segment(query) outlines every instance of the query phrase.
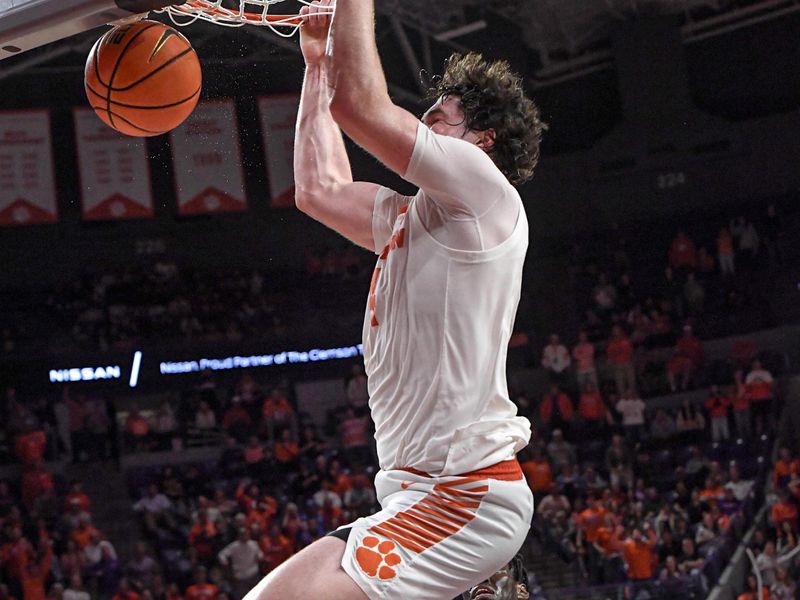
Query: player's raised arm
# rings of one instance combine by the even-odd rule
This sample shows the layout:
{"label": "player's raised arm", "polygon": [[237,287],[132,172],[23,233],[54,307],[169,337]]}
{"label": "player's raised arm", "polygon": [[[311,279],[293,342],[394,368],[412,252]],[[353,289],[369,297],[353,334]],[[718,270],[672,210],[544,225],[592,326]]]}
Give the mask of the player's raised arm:
{"label": "player's raised arm", "polygon": [[378,54],[374,30],[374,0],[337,0],[332,35],[331,72],[334,89],[331,110],[336,121],[349,137],[395,172],[404,175],[410,162],[415,142],[419,120],[410,113],[394,104],[389,96],[386,81]]}
{"label": "player's raised arm", "polygon": [[350,165],[340,130],[331,115],[330,108],[328,61],[325,53],[331,16],[321,13],[329,9],[330,0],[325,0],[310,6],[305,6],[301,13],[305,21],[301,29],[301,46],[307,66],[304,79],[296,129],[294,152],[295,200],[298,208],[313,218],[338,232],[360,246],[374,250],[373,225],[373,208],[379,185],[353,181]]}

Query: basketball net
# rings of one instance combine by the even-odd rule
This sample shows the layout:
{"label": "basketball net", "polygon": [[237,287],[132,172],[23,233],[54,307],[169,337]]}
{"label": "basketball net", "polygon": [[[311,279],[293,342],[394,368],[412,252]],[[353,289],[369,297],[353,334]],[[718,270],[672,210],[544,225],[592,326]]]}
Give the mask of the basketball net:
{"label": "basketball net", "polygon": [[[279,4],[285,0],[225,0],[225,6],[222,0],[187,0],[186,3],[168,7],[154,11],[166,13],[174,24],[180,26],[190,25],[199,19],[222,26],[231,27],[240,27],[246,25],[264,26],[270,29],[276,34],[282,37],[292,37],[297,31],[301,24],[301,18],[297,15],[274,14],[270,11],[273,5]],[[297,0],[302,4],[311,5],[309,0]],[[334,6],[330,6],[328,14],[333,14]]]}

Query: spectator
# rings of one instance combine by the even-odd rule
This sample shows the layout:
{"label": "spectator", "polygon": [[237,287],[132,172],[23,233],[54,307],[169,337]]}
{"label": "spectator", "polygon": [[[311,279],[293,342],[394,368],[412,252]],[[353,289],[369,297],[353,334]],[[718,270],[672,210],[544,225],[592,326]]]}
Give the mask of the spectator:
{"label": "spectator", "polygon": [[341,446],[343,449],[346,457],[350,464],[366,464],[369,460],[369,445],[368,418],[363,416],[359,417],[353,408],[348,408],[339,427],[339,432],[341,436]]}
{"label": "spectator", "polygon": [[221,564],[230,570],[233,597],[238,599],[243,598],[256,584],[260,580],[259,569],[259,563],[265,558],[257,542],[251,540],[249,528],[240,528],[238,534],[237,540],[229,544],[219,552],[218,557]]}
{"label": "spectator", "polygon": [[27,467],[23,476],[21,484],[21,491],[22,503],[28,512],[34,511],[34,504],[41,498],[52,493],[54,489],[55,485],[52,474],[44,467],[41,458],[31,464]]}
{"label": "spectator", "polygon": [[704,353],[704,348],[702,342],[694,334],[691,325],[684,325],[682,335],[678,340],[676,344],[676,350],[678,355],[684,358],[687,362],[686,374],[682,383],[682,389],[687,389],[689,380],[697,370],[703,366],[705,358]]}
{"label": "spectator", "polygon": [[587,383],[591,383],[595,390],[599,387],[594,355],[595,351],[594,346],[589,340],[588,335],[586,331],[580,331],[578,343],[572,348],[572,357],[575,361],[576,374],[578,389],[581,390],[585,389]]}
{"label": "spectator", "polygon": [[701,437],[705,429],[705,420],[701,412],[694,404],[690,403],[688,399],[684,399],[682,406],[678,411],[676,423],[677,431],[688,441],[696,441]]}
{"label": "spectator", "polygon": [[792,478],[800,474],[800,459],[795,458],[792,454],[791,450],[786,446],[782,446],[779,450],[779,454],[777,459],[773,468],[773,483],[776,488],[785,488],[789,483]]}
{"label": "spectator", "polygon": [[775,581],[776,570],[779,563],[777,553],[774,542],[768,541],[765,546],[763,552],[760,553],[756,559],[756,566],[761,573],[763,584],[766,588],[770,588]]}
{"label": "spectator", "polygon": [[287,474],[297,463],[300,453],[299,444],[290,429],[285,429],[281,432],[280,441],[276,442],[274,448],[275,458]]}
{"label": "spectator", "polygon": [[65,498],[64,507],[66,510],[70,510],[73,505],[77,505],[78,510],[81,512],[90,513],[91,509],[91,502],[89,496],[83,491],[83,483],[78,480],[73,480],[71,483],[69,492]]}
{"label": "spectator", "polygon": [[559,429],[555,429],[552,434],[552,439],[547,446],[547,453],[551,460],[553,468],[556,472],[560,472],[564,467],[571,466],[575,463],[576,456],[574,447],[564,439],[563,432]]}
{"label": "spectator", "polygon": [[272,571],[289,558],[293,552],[293,548],[290,541],[281,531],[279,525],[273,524],[269,529],[268,534],[264,534],[259,541],[259,545],[263,555],[265,572],[268,573]]}
{"label": "spectator", "polygon": [[646,405],[633,389],[630,389],[625,392],[617,403],[615,408],[622,416],[622,423],[626,438],[631,443],[635,443],[641,440],[644,430],[644,417]]}
{"label": "spectator", "polygon": [[694,542],[691,538],[685,537],[681,543],[681,552],[678,558],[679,568],[683,571],[695,577],[700,577],[702,573],[702,569],[705,563],[704,559],[697,550]]}
{"label": "spectator", "polygon": [[763,586],[760,599],[758,593],[758,584],[756,576],[752,573],[747,575],[745,591],[737,596],[737,600],[770,600],[769,588]]}
{"label": "spectator", "polygon": [[262,472],[264,457],[265,454],[264,449],[257,436],[251,435],[247,444],[243,450],[243,458],[246,465],[249,476],[253,478],[257,478],[261,476]]}
{"label": "spectator", "polygon": [[346,396],[348,403],[356,412],[359,415],[365,414],[368,408],[369,394],[368,392],[367,379],[361,364],[355,364],[352,368],[350,377],[346,385]]}
{"label": "spectator", "polygon": [[763,367],[762,363],[757,359],[752,362],[752,368],[745,378],[745,385],[749,392],[750,399],[756,434],[760,436],[764,433],[769,426],[769,418],[771,413],[774,390],[773,389],[774,381],[771,373]]}
{"label": "spectator", "polygon": [[737,370],[734,374],[734,388],[732,392],[733,399],[732,404],[735,425],[738,437],[744,439],[748,439],[751,433],[750,418],[750,391],[744,383],[742,370]]}
{"label": "spectator", "polygon": [[537,503],[549,492],[553,484],[553,474],[550,464],[545,457],[540,446],[535,445],[531,447],[529,459],[521,461],[520,466]]}
{"label": "spectator", "polygon": [[675,419],[664,409],[658,409],[650,427],[650,433],[652,437],[658,440],[666,440],[674,436],[677,430]]}
{"label": "spectator", "polygon": [[94,535],[99,535],[99,532],[92,524],[90,515],[84,513],[79,520],[79,525],[71,532],[70,537],[75,544],[78,551],[79,551],[83,557],[83,549],[90,543],[91,539]]}
{"label": "spectator", "polygon": [[539,504],[537,513],[547,521],[555,521],[559,514],[566,516],[570,514],[571,510],[571,505],[569,499],[563,494],[563,490],[559,486],[553,485],[549,494],[545,496]]}
{"label": "spectator", "polygon": [[217,585],[207,581],[207,571],[205,567],[201,566],[195,569],[194,576],[194,583],[185,589],[184,600],[216,600],[220,591]]}
{"label": "spectator", "polygon": [[242,442],[247,439],[251,431],[252,420],[248,412],[242,404],[240,397],[234,396],[231,401],[231,404],[224,413],[222,425],[226,432],[240,442]]}
{"label": "spectator", "polygon": [[607,359],[612,371],[618,394],[622,395],[626,392],[636,387],[635,373],[633,361],[634,355],[634,351],[633,344],[623,330],[619,325],[615,325],[612,329],[612,336],[607,346]]}
{"label": "spectator", "polygon": [[568,435],[571,430],[571,426],[574,416],[574,410],[572,402],[568,395],[559,388],[558,384],[552,382],[549,392],[543,396],[539,406],[539,411],[540,423],[544,425],[548,431],[552,431],[556,429],[560,429]]}
{"label": "spectator", "polygon": [[566,384],[567,372],[571,363],[570,354],[566,346],[561,343],[558,335],[551,333],[548,344],[543,350],[541,364],[549,374],[551,381],[562,386]]}
{"label": "spectator", "polygon": [[618,528],[614,546],[620,550],[627,566],[627,573],[629,581],[636,583],[643,583],[652,579],[654,575],[654,551],[656,544],[656,537],[654,532],[646,521],[642,528],[634,528],[629,538],[621,539],[625,528]]}
{"label": "spectator", "polygon": [[576,546],[587,558],[587,566],[591,579],[595,582],[599,577],[599,571],[602,565],[602,556],[594,545],[598,540],[598,533],[605,520],[606,511],[598,501],[594,494],[589,494],[586,499],[586,508],[577,515],[577,529]]}
{"label": "spectator", "polygon": [[90,594],[84,589],[82,580],[80,574],[73,574],[68,581],[68,585],[63,594],[63,600],[91,600]]}
{"label": "spectator", "polygon": [[204,509],[200,509],[197,514],[196,522],[192,526],[189,533],[188,541],[191,551],[193,562],[209,563],[212,557],[214,548],[218,539],[218,534],[215,522],[210,519],[208,515],[208,511]]}
{"label": "spectator", "polygon": [[149,446],[149,440],[150,426],[147,420],[141,413],[137,405],[133,405],[125,421],[125,435],[127,444],[129,448],[137,450],[146,450]]}
{"label": "spectator", "polygon": [[611,418],[608,410],[599,392],[591,380],[586,380],[579,399],[578,412],[581,418],[583,424],[584,432],[589,439],[603,435],[606,422],[610,422]]}
{"label": "spectator", "polygon": [[684,286],[684,294],[690,314],[696,316],[702,314],[704,308],[705,298],[705,288],[692,271],[687,276]]}
{"label": "spectator", "polygon": [[66,540],[66,546],[64,551],[59,558],[58,565],[61,571],[63,578],[68,582],[72,581],[73,576],[78,576],[79,579],[85,567],[85,557],[83,553],[79,551],[77,545],[73,539]]}
{"label": "spectator", "polygon": [[601,273],[598,279],[597,285],[593,289],[591,293],[596,308],[601,318],[607,318],[615,308],[617,297],[617,291],[613,285],[609,282],[606,274]]}
{"label": "spectator", "polygon": [[796,585],[788,571],[784,567],[778,566],[775,571],[775,580],[770,589],[772,600],[790,600],[795,599]]}
{"label": "spectator", "polygon": [[376,498],[374,490],[370,486],[367,478],[364,474],[360,474],[353,477],[352,482],[352,487],[344,492],[343,501],[344,506],[349,512],[352,519],[364,517],[371,515],[376,504]]}
{"label": "spectator", "polygon": [[133,510],[142,515],[145,526],[151,533],[155,534],[161,525],[171,529],[175,529],[176,524],[172,512],[172,504],[164,494],[160,492],[156,484],[152,483],[148,485],[147,494],[133,505]]}
{"label": "spectator", "polygon": [[297,428],[294,409],[285,394],[278,388],[274,388],[264,402],[262,408],[262,414],[268,438],[272,442],[275,438],[276,429],[287,428],[291,428],[296,437]]}
{"label": "spectator", "polygon": [[669,254],[669,263],[670,267],[677,271],[687,271],[695,268],[697,263],[697,257],[694,243],[692,241],[683,230],[679,230],[670,247]]}
{"label": "spectator", "polygon": [[720,271],[723,276],[735,274],[734,246],[733,241],[733,237],[727,227],[723,227],[720,231],[717,240],[717,246]]}
{"label": "spectator", "polygon": [[21,585],[24,600],[46,600],[45,584],[48,578],[52,559],[52,550],[49,545],[38,555],[33,555],[26,559],[25,563],[21,571]]}
{"label": "spectator", "polygon": [[155,576],[160,572],[160,568],[158,564],[147,552],[146,545],[142,542],[137,542],[134,546],[133,555],[131,559],[127,564],[125,568],[125,575],[134,586],[140,589],[151,587]]}
{"label": "spectator", "polygon": [[744,501],[750,493],[753,485],[752,481],[741,479],[740,471],[738,466],[734,461],[729,468],[729,479],[725,486],[727,489],[731,489],[736,500],[740,502]]}
{"label": "spectator", "polygon": [[705,406],[708,412],[711,425],[712,442],[720,442],[728,440],[730,436],[728,418],[728,411],[729,407],[732,403],[732,399],[720,391],[718,386],[712,385],[709,395],[705,402]]}
{"label": "spectator", "polygon": [[164,449],[168,448],[171,440],[178,428],[178,424],[172,407],[169,402],[163,402],[159,409],[154,420],[153,430],[159,441],[159,446]]}
{"label": "spectator", "polygon": [[798,531],[798,512],[797,507],[793,501],[790,492],[786,489],[779,490],[779,500],[773,504],[770,513],[770,519],[771,523],[775,528],[779,532],[784,523],[788,523],[793,531]]}
{"label": "spectator", "polygon": [[742,263],[748,268],[752,268],[755,264],[755,259],[758,253],[760,245],[759,236],[753,223],[748,220],[743,229],[739,241],[739,249]]}
{"label": "spectator", "polygon": [[208,431],[216,428],[216,416],[214,412],[207,401],[201,401],[197,411],[196,410],[194,424],[196,428],[202,431]]}

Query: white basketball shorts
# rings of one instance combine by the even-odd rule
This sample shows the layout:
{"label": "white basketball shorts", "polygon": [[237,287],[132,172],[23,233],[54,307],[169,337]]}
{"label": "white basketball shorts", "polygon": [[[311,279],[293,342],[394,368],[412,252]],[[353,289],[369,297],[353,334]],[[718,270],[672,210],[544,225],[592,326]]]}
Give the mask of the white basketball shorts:
{"label": "white basketball shorts", "polygon": [[371,600],[450,600],[491,575],[509,562],[525,541],[533,513],[533,497],[516,460],[511,460],[477,471],[457,476],[435,477],[413,470],[380,471],[375,478],[377,497],[383,509],[379,513],[358,520],[339,529],[351,528],[341,566]]}

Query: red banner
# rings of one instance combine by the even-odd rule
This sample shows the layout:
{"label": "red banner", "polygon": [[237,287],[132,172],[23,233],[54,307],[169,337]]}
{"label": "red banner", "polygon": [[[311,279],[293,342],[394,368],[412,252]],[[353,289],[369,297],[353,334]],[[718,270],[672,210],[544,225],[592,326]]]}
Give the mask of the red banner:
{"label": "red banner", "polygon": [[294,188],[293,157],[295,125],[299,104],[299,96],[285,96],[263,97],[258,100],[260,118],[270,190],[271,206],[276,207],[294,207]]}
{"label": "red banner", "polygon": [[234,101],[230,100],[201,102],[190,117],[178,128],[171,132],[170,137],[175,174],[176,193],[179,213],[185,215],[237,211],[242,211],[247,209],[241,152]]}
{"label": "red banner", "polygon": [[153,217],[153,201],[150,182],[150,172],[145,139],[125,136],[108,127],[96,115],[92,109],[79,107],[73,110],[77,143],[83,218],[87,220],[108,220]]}
{"label": "red banner", "polygon": [[44,223],[53,223],[57,221],[57,204],[55,188],[49,112],[45,110],[0,111],[0,225],[22,225]]}

